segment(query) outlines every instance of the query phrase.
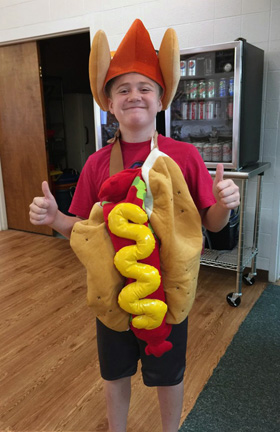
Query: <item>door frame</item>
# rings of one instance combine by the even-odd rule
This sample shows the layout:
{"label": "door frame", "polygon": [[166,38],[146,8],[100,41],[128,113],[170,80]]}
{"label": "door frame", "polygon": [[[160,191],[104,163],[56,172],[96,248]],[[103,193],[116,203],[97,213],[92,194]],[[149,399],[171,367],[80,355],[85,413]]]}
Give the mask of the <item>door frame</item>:
{"label": "door frame", "polygon": [[0,162],[0,231],[3,231],[8,229],[7,217],[4,190],[2,173],[1,164],[1,159]]}

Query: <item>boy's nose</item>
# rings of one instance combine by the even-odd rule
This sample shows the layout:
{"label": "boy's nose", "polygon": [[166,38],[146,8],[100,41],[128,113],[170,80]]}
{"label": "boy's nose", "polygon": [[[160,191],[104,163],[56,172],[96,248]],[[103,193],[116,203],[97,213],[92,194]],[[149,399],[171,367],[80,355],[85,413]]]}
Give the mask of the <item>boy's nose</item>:
{"label": "boy's nose", "polygon": [[129,94],[129,100],[134,101],[140,100],[141,98],[141,94],[138,90],[134,89],[136,90],[131,90],[131,92]]}

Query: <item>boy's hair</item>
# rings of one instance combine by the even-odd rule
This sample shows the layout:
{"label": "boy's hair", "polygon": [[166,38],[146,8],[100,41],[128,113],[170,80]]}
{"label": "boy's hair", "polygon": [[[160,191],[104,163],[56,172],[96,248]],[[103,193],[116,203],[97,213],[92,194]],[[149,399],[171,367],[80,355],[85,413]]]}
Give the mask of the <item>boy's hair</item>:
{"label": "boy's hair", "polygon": [[[104,88],[105,94],[107,98],[111,98],[111,93],[112,87],[117,77],[116,77],[114,78],[113,78],[109,81],[107,83]],[[159,94],[159,98],[161,99],[163,95],[163,89],[159,84],[154,81],[158,89]]]}

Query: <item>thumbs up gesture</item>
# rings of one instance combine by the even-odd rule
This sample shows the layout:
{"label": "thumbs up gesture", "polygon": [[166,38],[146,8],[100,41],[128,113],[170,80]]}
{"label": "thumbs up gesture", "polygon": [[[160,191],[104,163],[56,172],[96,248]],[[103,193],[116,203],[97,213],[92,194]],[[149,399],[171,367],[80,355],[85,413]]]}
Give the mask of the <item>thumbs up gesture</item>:
{"label": "thumbs up gesture", "polygon": [[213,193],[216,199],[218,205],[226,209],[233,209],[239,206],[240,200],[239,187],[234,183],[232,179],[223,179],[224,173],[224,169],[223,164],[217,164],[216,173],[213,184]]}
{"label": "thumbs up gesture", "polygon": [[55,219],[58,209],[58,207],[54,197],[50,191],[48,183],[45,180],[42,184],[42,190],[43,196],[39,197],[35,197],[29,207],[30,209],[29,215],[30,217],[30,222],[34,225],[52,225]]}

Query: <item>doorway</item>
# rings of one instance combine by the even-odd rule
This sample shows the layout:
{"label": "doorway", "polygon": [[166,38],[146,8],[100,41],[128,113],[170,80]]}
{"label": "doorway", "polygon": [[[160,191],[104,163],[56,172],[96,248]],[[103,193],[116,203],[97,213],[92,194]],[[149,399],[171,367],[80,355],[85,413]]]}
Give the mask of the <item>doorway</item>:
{"label": "doorway", "polygon": [[44,97],[44,103],[46,120],[47,142],[47,147],[50,171],[71,169],[80,172],[88,156],[95,151],[93,100],[90,87],[88,69],[88,65],[90,50],[90,39],[89,32],[46,39],[39,41]]}
{"label": "doorway", "polygon": [[39,41],[39,46],[41,65],[47,141],[47,150],[51,188],[57,202],[60,211],[69,215],[68,211],[80,173],[87,159],[96,149],[95,142],[93,101],[89,80],[88,65],[90,50],[90,39],[89,32],[46,39]]}
{"label": "doorway", "polygon": [[[1,95],[0,104],[1,111],[0,124],[0,154],[8,228],[13,229],[52,235],[52,230],[48,227],[32,225],[29,221],[28,210],[33,197],[42,194],[41,187],[41,182],[49,178],[52,170],[56,169],[63,170],[70,168],[80,171],[88,155],[95,151],[95,142],[93,108],[93,100],[90,89],[88,73],[88,63],[90,48],[90,41],[89,32],[85,32],[37,41],[25,42],[0,47],[0,91]],[[65,97],[69,97],[68,110],[71,116],[77,113],[85,115],[85,108],[81,109],[81,103],[76,103],[80,109],[72,109],[74,95],[80,101],[87,98],[87,116],[88,128],[80,128],[81,132],[78,137],[71,133],[67,135]],[[49,117],[46,122],[46,115],[48,107],[44,102],[43,80],[39,76],[44,79],[55,82],[56,91],[60,87],[60,94],[54,93],[52,99],[53,107],[51,107],[52,124],[49,128]],[[70,142],[70,138],[75,138],[77,145]],[[49,138],[45,137],[47,130]],[[74,130],[80,129],[76,126]]]}

